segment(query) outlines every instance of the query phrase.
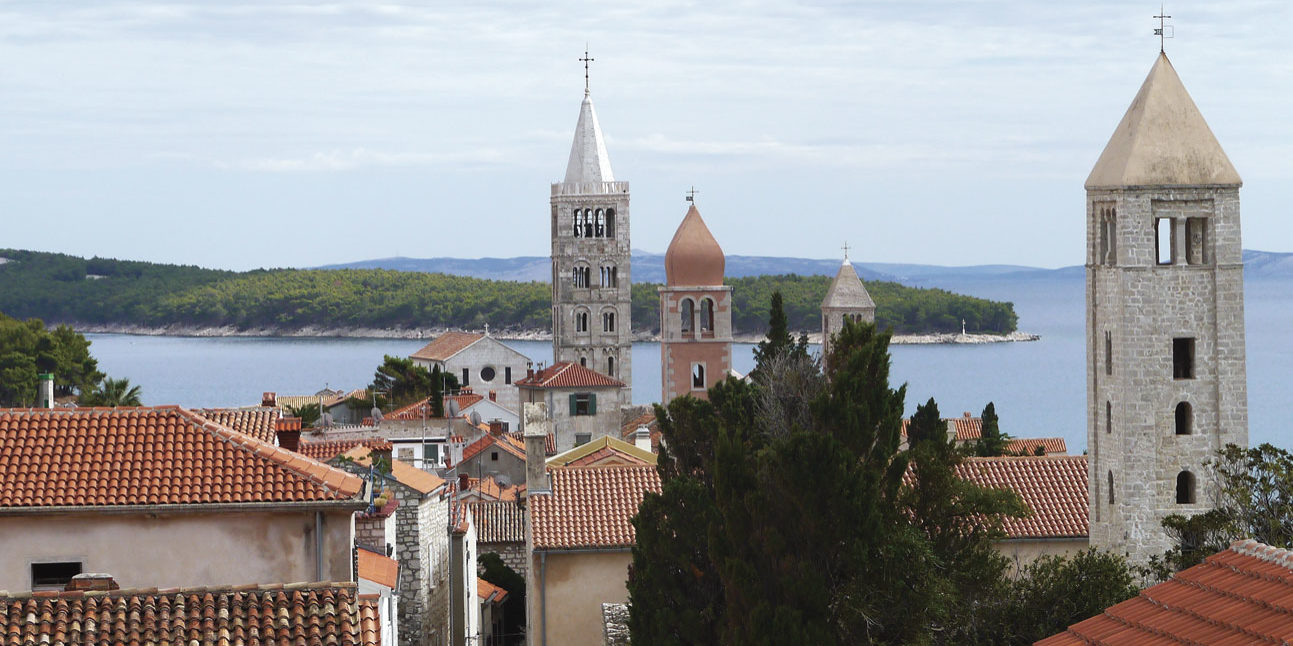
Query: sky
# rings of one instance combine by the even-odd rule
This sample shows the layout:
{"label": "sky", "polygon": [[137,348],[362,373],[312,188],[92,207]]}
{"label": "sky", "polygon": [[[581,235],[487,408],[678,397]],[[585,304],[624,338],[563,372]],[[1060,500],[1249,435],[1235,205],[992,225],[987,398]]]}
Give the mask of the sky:
{"label": "sky", "polygon": [[[694,185],[699,209],[727,254],[835,258],[846,241],[854,260],[949,265],[1012,264],[1059,268],[1084,261],[1084,180],[1158,54],[1156,4],[1109,1],[918,0],[813,2],[418,2],[66,2],[0,1],[0,246],[234,269],[319,265],[393,256],[478,258],[549,254],[548,184],[562,179],[583,92],[585,43],[591,55],[591,89],[616,178],[630,182],[633,248],[663,253],[686,209],[685,191]],[[1232,0],[1169,4],[1169,57],[1243,179],[1244,247],[1293,252],[1293,224],[1283,206],[1293,201],[1293,62],[1284,28],[1293,21],[1293,2]]]}

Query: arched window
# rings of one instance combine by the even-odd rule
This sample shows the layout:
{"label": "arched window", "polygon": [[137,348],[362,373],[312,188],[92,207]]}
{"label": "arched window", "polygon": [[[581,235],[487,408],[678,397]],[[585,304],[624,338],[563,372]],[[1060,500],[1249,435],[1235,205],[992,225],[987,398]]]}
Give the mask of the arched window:
{"label": "arched window", "polygon": [[615,332],[615,312],[603,312],[603,332]]}
{"label": "arched window", "polygon": [[684,298],[680,304],[681,332],[686,335],[693,333],[694,309],[694,302],[689,298]]}
{"label": "arched window", "polygon": [[1196,486],[1195,477],[1190,471],[1182,471],[1177,475],[1176,492],[1176,504],[1194,504],[1196,501]]}
{"label": "arched window", "polygon": [[581,333],[587,333],[589,330],[589,313],[586,311],[576,311],[575,316],[575,331]]}
{"label": "arched window", "polygon": [[587,361],[586,357],[580,357],[579,361],[581,366],[582,367],[586,367],[586,363]]}
{"label": "arched window", "polygon": [[586,208],[583,212],[583,218],[582,218],[584,230],[584,237],[593,237],[594,233],[594,226],[592,210]]}
{"label": "arched window", "polygon": [[615,214],[613,209],[608,208],[606,211],[606,237],[615,237],[614,218]]}
{"label": "arched window", "polygon": [[700,323],[699,328],[701,332],[713,332],[713,311],[714,305],[712,299],[705,298],[700,301]]}
{"label": "arched window", "polygon": [[603,209],[597,209],[595,213],[595,222],[594,237],[605,237],[605,215]]}
{"label": "arched window", "polygon": [[582,213],[578,208],[572,211],[573,230],[573,234],[575,238],[582,237],[583,232],[582,221]]}
{"label": "arched window", "polygon": [[1179,402],[1175,409],[1175,435],[1189,435],[1193,434],[1192,421],[1192,406],[1187,402]]}
{"label": "arched window", "polygon": [[698,363],[692,365],[692,389],[704,389],[706,381],[705,368],[704,364]]}
{"label": "arched window", "polygon": [[1108,504],[1112,506],[1115,502],[1114,481],[1112,471],[1110,470],[1107,477],[1108,479]]}
{"label": "arched window", "polygon": [[615,377],[615,361],[614,357],[607,357],[607,372],[608,376]]}

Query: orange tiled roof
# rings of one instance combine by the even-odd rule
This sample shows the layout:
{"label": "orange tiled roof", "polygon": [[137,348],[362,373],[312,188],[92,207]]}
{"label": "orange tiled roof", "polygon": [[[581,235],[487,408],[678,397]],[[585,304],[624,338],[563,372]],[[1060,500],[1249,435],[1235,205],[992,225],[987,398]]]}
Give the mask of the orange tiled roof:
{"label": "orange tiled roof", "polygon": [[392,446],[388,439],[377,437],[371,438],[358,438],[335,440],[328,440],[308,442],[302,441],[299,446],[299,453],[321,462],[325,462],[357,446],[364,446],[374,450],[385,451],[392,451]]}
{"label": "orange tiled roof", "polygon": [[[982,419],[978,417],[971,417],[969,413],[965,413],[961,418],[944,418],[940,421],[953,424],[955,431],[955,441],[960,442],[978,440],[982,434]],[[901,436],[906,437],[910,423],[910,418],[904,418],[902,421]]]}
{"label": "orange tiled roof", "polygon": [[629,442],[608,436],[602,436],[564,452],[547,460],[548,467],[571,467],[645,465],[656,465],[658,456]]}
{"label": "orange tiled roof", "polygon": [[1026,518],[1005,518],[1003,524],[1008,538],[1044,538],[1085,537],[1089,535],[1087,460],[1085,456],[1055,456],[1051,457],[1013,457],[969,458],[957,467],[957,475],[986,487],[1004,488],[1015,491],[1032,511],[1032,515]]}
{"label": "orange tiled roof", "polygon": [[478,577],[477,580],[477,595],[481,601],[498,604],[503,602],[508,594],[507,590],[503,588]]}
{"label": "orange tiled roof", "polygon": [[487,433],[470,444],[463,449],[462,461],[466,462],[491,447],[496,446],[503,451],[523,461],[526,459],[524,443],[507,434],[502,435],[497,437]]}
{"label": "orange tiled roof", "polygon": [[[556,441],[554,433],[548,433],[545,439],[544,452],[545,450],[545,457],[550,457],[556,455]],[[508,432],[509,437],[520,445],[524,451],[524,438],[521,431]]]}
{"label": "orange tiled roof", "polygon": [[354,583],[313,583],[239,586],[231,588],[200,588],[26,593],[12,596],[0,594],[0,631],[4,644],[163,644],[218,643],[233,646],[264,644],[297,644],[305,646],[380,646],[380,623],[377,603],[359,599]]}
{"label": "orange tiled roof", "polygon": [[358,548],[356,552],[357,566],[357,574],[359,578],[365,579],[393,589],[397,586],[398,578],[398,562],[384,555],[376,553],[366,549]]}
{"label": "orange tiled roof", "polygon": [[1038,646],[1058,646],[1100,644],[1287,644],[1293,642],[1293,572],[1293,551],[1276,548],[1251,540],[1233,542],[1230,548],[1207,558],[1203,563],[1177,573],[1168,581],[1145,589],[1136,597],[1108,608],[1101,614],[1070,626],[1067,631],[1037,642]]}
{"label": "orange tiled roof", "polygon": [[565,362],[558,362],[536,373],[532,376],[528,376],[516,382],[517,387],[544,388],[566,388],[625,387],[624,383],[616,379],[601,374],[575,363]]}
{"label": "orange tiled roof", "polygon": [[410,358],[431,361],[444,361],[455,355],[481,339],[485,338],[484,334],[451,331],[441,335],[411,355]]}
{"label": "orange tiled roof", "polygon": [[[423,494],[431,493],[445,484],[444,480],[432,473],[417,468],[397,459],[391,459],[391,476],[398,482]],[[342,454],[353,460],[356,464],[367,466],[371,464],[371,449],[366,446],[357,446]]]}
{"label": "orange tiled roof", "polygon": [[660,492],[661,486],[655,466],[616,466],[612,467],[585,467],[549,469],[552,494],[532,494],[528,497],[535,550],[605,548],[628,548],[634,544],[635,536],[631,522],[646,491]]}
{"label": "orange tiled roof", "polygon": [[659,453],[659,445],[662,434],[659,429],[658,421],[654,412],[647,412],[636,417],[623,424],[621,430],[621,438],[628,442],[634,443],[637,429],[642,426],[647,426],[651,443],[651,449],[653,453]]}
{"label": "orange tiled roof", "polygon": [[1034,455],[1037,446],[1042,446],[1045,455],[1062,455],[1067,454],[1065,438],[1012,438],[1007,445],[1007,451],[1013,454]]}
{"label": "orange tiled roof", "polygon": [[250,408],[196,409],[192,411],[211,421],[267,442],[274,443],[276,438],[276,423],[280,416],[280,410],[275,407],[248,407]]}
{"label": "orange tiled roof", "polygon": [[[415,421],[429,418],[434,418],[427,404],[429,397],[397,409],[386,415],[382,419],[389,420]],[[459,412],[483,400],[485,396],[467,391],[456,395],[449,395],[444,397],[446,412],[449,408],[448,403],[451,399],[457,401]]]}
{"label": "orange tiled roof", "polygon": [[353,499],[363,487],[360,478],[220,425],[176,406],[149,408],[0,410],[0,508],[317,501]]}
{"label": "orange tiled roof", "polygon": [[[459,492],[465,499],[474,496],[481,500],[492,501],[516,501],[522,493],[526,491],[526,485],[523,483],[505,486],[499,483],[494,476],[488,476],[482,479],[474,478],[467,478],[467,488]],[[464,500],[465,503],[471,500]]]}
{"label": "orange tiled roof", "polygon": [[525,539],[523,510],[515,501],[479,501],[466,503],[471,511],[476,526],[478,543],[523,543]]}

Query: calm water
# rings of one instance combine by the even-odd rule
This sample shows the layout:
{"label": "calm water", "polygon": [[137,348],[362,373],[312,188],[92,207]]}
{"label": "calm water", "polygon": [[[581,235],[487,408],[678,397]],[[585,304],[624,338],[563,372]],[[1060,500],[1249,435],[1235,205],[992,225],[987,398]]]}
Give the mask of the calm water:
{"label": "calm water", "polygon": [[[958,292],[1014,302],[1022,330],[1043,335],[1039,342],[960,346],[893,346],[892,381],[908,383],[907,412],[933,396],[945,417],[969,411],[977,415],[988,401],[994,401],[1005,431],[1018,436],[1056,436],[1065,437],[1071,453],[1080,453],[1085,446],[1085,378],[1082,280],[975,282],[938,285]],[[154,337],[92,334],[92,351],[107,374],[128,378],[143,389],[145,403],[193,406],[230,406],[258,404],[263,391],[296,394],[312,393],[326,386],[350,388],[366,386],[384,354],[407,356],[425,343],[413,340]],[[1282,428],[1281,414],[1293,359],[1293,281],[1253,280],[1246,284],[1250,433],[1251,443],[1268,442],[1292,449],[1293,445]],[[659,398],[660,368],[658,343],[634,345],[634,401],[646,404]],[[551,362],[551,345],[547,342],[507,342],[536,361]],[[735,368],[743,373],[753,367],[752,345],[738,344],[734,349]]]}

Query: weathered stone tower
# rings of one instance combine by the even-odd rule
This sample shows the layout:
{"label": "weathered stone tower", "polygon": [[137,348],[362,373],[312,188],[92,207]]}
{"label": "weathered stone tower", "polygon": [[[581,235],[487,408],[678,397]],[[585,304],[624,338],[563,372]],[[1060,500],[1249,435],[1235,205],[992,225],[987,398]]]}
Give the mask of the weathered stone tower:
{"label": "weathered stone tower", "polygon": [[846,255],[821,305],[822,345],[822,359],[829,355],[832,339],[843,328],[845,320],[874,322],[876,306],[854,269]]}
{"label": "weathered stone tower", "polygon": [[1170,547],[1160,520],[1172,513],[1194,514],[1210,508],[1210,496],[1205,487],[1204,462],[1226,443],[1247,444],[1244,307],[1240,227],[1240,178],[1164,54],[1160,55],[1086,181],[1087,255],[1086,268],[1090,544],[1126,553],[1140,563]]}
{"label": "weathered stone tower", "polygon": [[708,388],[727,377],[731,367],[732,328],[731,323],[731,287],[723,284],[725,256],[693,203],[675,234],[665,255],[666,286],[660,287],[662,402],[666,403],[683,394],[706,399]]}
{"label": "weathered stone tower", "polygon": [[579,115],[564,181],[552,184],[551,203],[553,350],[554,362],[574,362],[629,384],[621,393],[623,405],[631,402],[631,365],[632,355],[629,202],[629,182],[615,181],[592,101],[586,88]]}

